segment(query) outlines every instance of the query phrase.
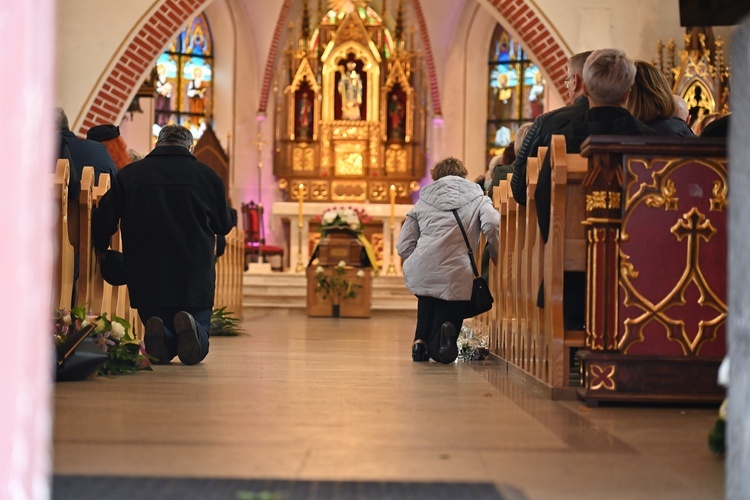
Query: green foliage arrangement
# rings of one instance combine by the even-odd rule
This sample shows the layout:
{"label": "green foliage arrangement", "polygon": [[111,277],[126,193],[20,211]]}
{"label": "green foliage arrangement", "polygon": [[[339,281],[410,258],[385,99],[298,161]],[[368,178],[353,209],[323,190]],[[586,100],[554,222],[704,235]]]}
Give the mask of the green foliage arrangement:
{"label": "green foliage arrangement", "polygon": [[211,336],[240,336],[243,332],[240,326],[240,319],[234,316],[233,317],[234,312],[226,311],[226,307],[222,307],[214,310],[213,309],[209,332]]}

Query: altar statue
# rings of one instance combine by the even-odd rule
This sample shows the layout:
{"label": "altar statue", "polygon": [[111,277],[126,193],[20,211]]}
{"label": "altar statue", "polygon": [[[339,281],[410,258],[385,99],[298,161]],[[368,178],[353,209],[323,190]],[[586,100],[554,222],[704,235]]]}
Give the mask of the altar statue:
{"label": "altar statue", "polygon": [[342,71],[341,79],[338,84],[338,92],[340,93],[342,101],[342,111],[341,115],[343,120],[362,120],[360,108],[362,101],[363,85],[360,76],[356,70],[356,63],[350,60],[346,65],[346,71]]}

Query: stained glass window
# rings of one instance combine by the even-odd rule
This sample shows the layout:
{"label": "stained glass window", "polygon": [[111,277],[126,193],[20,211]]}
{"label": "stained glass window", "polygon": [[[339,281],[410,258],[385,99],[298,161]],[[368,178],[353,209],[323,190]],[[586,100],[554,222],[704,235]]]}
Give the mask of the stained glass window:
{"label": "stained glass window", "polygon": [[175,38],[166,51],[156,61],[156,75],[155,115],[153,129],[153,134],[155,138],[163,126],[169,124],[178,124],[190,129],[196,141],[200,137],[212,118],[213,76],[213,43],[208,21],[204,15],[198,15],[192,23]]}
{"label": "stained glass window", "polygon": [[545,87],[546,83],[537,67],[530,61],[521,45],[513,40],[507,32],[498,24],[495,28],[489,50],[488,112],[486,137],[488,160],[494,156],[501,154],[505,146],[512,145],[515,138],[515,133],[522,124],[532,121],[544,111]]}

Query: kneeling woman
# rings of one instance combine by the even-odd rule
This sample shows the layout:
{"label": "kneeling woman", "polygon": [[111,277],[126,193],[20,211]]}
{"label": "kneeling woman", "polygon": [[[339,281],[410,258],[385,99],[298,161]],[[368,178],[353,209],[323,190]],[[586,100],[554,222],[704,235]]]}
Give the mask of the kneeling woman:
{"label": "kneeling woman", "polygon": [[466,179],[468,172],[460,160],[450,157],[439,162],[431,172],[433,181],[421,191],[419,200],[407,215],[397,243],[398,254],[404,259],[403,270],[407,288],[418,297],[417,325],[412,354],[413,361],[427,361],[431,358],[442,363],[452,363],[458,355],[456,340],[466,314],[472,291],[473,273],[465,241],[456,219],[457,214],[466,232],[473,251],[476,252],[480,238],[480,231],[486,235],[491,259],[495,261],[497,255],[499,215],[479,185]]}

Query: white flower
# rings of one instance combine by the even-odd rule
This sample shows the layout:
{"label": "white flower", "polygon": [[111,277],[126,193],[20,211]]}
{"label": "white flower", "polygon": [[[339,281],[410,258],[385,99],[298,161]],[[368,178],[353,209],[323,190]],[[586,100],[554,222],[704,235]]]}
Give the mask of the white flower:
{"label": "white flower", "polygon": [[726,420],[727,414],[727,399],[725,399],[722,403],[719,410],[719,418],[723,420]]}
{"label": "white flower", "polygon": [[117,322],[112,322],[111,327],[111,333],[110,337],[118,341],[122,340],[125,335],[125,330],[124,326]]}
{"label": "white flower", "polygon": [[360,278],[364,278],[365,274],[363,270],[360,269],[356,274],[357,277]]}
{"label": "white flower", "polygon": [[65,315],[61,318],[64,325],[68,326],[71,325],[72,321],[71,315],[67,314],[69,315]]}
{"label": "white flower", "polygon": [[323,214],[322,221],[322,222],[326,224],[330,224],[336,219],[338,215],[336,211],[332,210],[329,210]]}
{"label": "white flower", "polygon": [[354,229],[357,229],[359,226],[359,218],[355,215],[348,215],[345,220],[348,225]]}
{"label": "white flower", "polygon": [[317,275],[318,274],[322,274],[324,272],[324,268],[322,266],[318,266],[315,271]]}
{"label": "white flower", "polygon": [[339,260],[338,267],[342,268],[345,267],[346,263],[344,260],[341,260],[340,262]]}

